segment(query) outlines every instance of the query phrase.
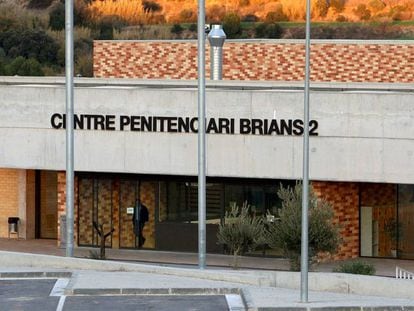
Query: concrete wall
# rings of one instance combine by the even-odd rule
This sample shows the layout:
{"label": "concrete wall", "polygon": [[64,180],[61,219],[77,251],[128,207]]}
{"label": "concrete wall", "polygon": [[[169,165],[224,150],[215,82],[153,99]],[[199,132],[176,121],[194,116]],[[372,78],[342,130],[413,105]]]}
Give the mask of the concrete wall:
{"label": "concrete wall", "polygon": [[[376,91],[352,90],[343,85],[344,91],[331,90],[328,84],[322,87],[329,90],[313,91],[311,97],[311,118],[319,121],[318,136],[311,137],[310,174],[313,180],[385,182],[413,183],[414,121],[413,94],[409,92],[387,92],[388,85]],[[53,113],[64,113],[65,93],[62,86],[24,86],[2,85],[0,89],[1,106],[0,115],[0,144],[6,148],[0,149],[0,167],[57,170],[63,170],[65,166],[65,131],[52,129],[50,118]],[[75,137],[75,169],[81,171],[118,172],[152,174],[197,175],[197,135],[192,133],[157,133],[122,131],[77,130]],[[215,176],[296,179],[302,175],[302,138],[298,136],[281,136],[208,134],[208,175]],[[80,87],[75,90],[75,113],[124,115],[193,117],[197,115],[197,93],[195,88],[164,88],[162,81],[150,88],[128,86]],[[237,119],[241,118],[282,119],[301,119],[303,112],[303,91],[290,88],[278,90],[241,90],[253,86],[247,84],[231,89],[208,89],[207,94],[207,117],[224,117]]]}

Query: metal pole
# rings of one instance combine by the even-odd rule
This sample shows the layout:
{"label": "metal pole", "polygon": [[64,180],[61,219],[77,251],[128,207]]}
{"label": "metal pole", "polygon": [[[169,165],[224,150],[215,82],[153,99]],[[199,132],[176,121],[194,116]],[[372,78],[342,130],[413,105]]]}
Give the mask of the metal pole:
{"label": "metal pole", "polygon": [[198,0],[198,226],[199,269],[205,269],[206,265],[206,144],[205,121],[205,0]]}
{"label": "metal pole", "polygon": [[65,5],[65,61],[66,83],[66,257],[73,257],[74,239],[74,125],[74,118],[73,99],[74,95],[73,86],[74,51],[73,36],[73,9],[74,7],[73,0],[66,0]]}
{"label": "metal pole", "polygon": [[310,89],[310,40],[311,0],[307,0],[306,13],[306,34],[305,77],[304,111],[304,126],[303,151],[303,180],[302,203],[302,216],[301,239],[301,302],[308,302],[308,226],[309,192],[309,103],[310,95],[309,97]]}

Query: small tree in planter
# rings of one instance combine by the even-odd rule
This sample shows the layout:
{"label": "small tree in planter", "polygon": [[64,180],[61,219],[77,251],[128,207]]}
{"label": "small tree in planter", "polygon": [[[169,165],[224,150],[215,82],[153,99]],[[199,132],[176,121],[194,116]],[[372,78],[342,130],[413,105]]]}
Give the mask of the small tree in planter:
{"label": "small tree in planter", "polygon": [[[302,199],[302,186],[299,182],[295,187],[279,188],[278,195],[282,201],[282,207],[277,221],[273,223],[269,223],[266,236],[267,243],[270,247],[281,249],[290,262],[290,269],[293,271],[300,271],[301,239],[301,221]],[[311,263],[315,263],[315,259],[319,252],[335,252],[340,243],[339,226],[332,223],[334,215],[331,205],[325,200],[318,199],[310,188],[309,195],[309,259]]]}
{"label": "small tree in planter", "polygon": [[232,204],[230,212],[226,212],[224,223],[220,224],[219,227],[217,236],[219,244],[224,244],[233,255],[233,268],[236,269],[238,265],[239,256],[247,252],[251,252],[258,246],[264,243],[264,226],[263,217],[254,217],[249,214],[249,210],[250,206],[245,202],[241,208],[236,204]]}
{"label": "small tree in planter", "polygon": [[113,228],[108,232],[105,233],[104,231],[103,224],[100,224],[94,221],[93,222],[93,226],[96,231],[97,231],[98,235],[100,238],[100,244],[99,242],[100,252],[99,257],[95,259],[106,259],[105,251],[106,243],[105,243],[107,238],[110,236],[111,236],[115,229]]}

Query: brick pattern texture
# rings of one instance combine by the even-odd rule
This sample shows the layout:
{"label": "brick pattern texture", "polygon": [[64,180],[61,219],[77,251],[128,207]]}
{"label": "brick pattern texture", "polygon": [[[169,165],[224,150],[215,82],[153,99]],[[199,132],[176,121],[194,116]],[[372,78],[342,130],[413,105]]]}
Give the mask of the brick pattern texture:
{"label": "brick pattern texture", "polygon": [[[58,211],[57,220],[58,224],[57,225],[57,235],[58,247],[60,244],[60,237],[61,233],[60,222],[60,218],[62,215],[66,215],[66,176],[65,172],[57,172],[57,207]],[[78,226],[77,222],[78,216],[78,208],[77,204],[78,200],[78,179],[75,175],[74,204],[75,202],[74,211],[74,238],[76,242],[78,239]]]}
{"label": "brick pattern texture", "polygon": [[[8,237],[8,217],[19,217],[18,205],[19,207],[19,170],[13,169],[0,169],[0,212],[0,237]],[[13,238],[17,237],[16,235],[12,235]]]}
{"label": "brick pattern texture", "polygon": [[115,229],[112,236],[112,241],[109,237],[106,243],[107,247],[120,248],[135,248],[135,235],[133,229],[132,214],[127,214],[127,208],[134,206],[139,190],[141,201],[147,206],[149,213],[149,219],[144,228],[143,234],[146,239],[144,248],[155,248],[155,210],[157,187],[157,182],[141,182],[141,186],[136,180],[100,179],[80,178],[79,183],[79,201],[75,202],[79,215],[79,245],[88,246],[86,245],[98,246],[99,241],[96,233],[92,226],[94,220],[104,224],[104,232],[110,231],[111,226]]}
{"label": "brick pattern texture", "polygon": [[41,171],[40,174],[40,214],[41,218],[40,219],[41,223],[40,228],[40,237],[43,238],[56,239],[57,235],[57,177],[56,172],[50,171]]}
{"label": "brick pattern texture", "polygon": [[[312,61],[311,76],[311,81],[328,82],[390,82],[410,83],[414,82],[414,44],[360,43],[349,43],[330,41],[324,43],[318,42],[313,44],[311,54]],[[168,41],[94,41],[93,68],[95,77],[110,78],[171,79],[197,79],[197,52],[196,41],[173,42]],[[230,80],[295,81],[304,81],[304,45],[295,42],[289,43],[269,40],[257,42],[226,42],[223,51],[223,80]],[[208,77],[210,64],[209,48],[206,47],[206,73]]]}
{"label": "brick pattern texture", "polygon": [[[77,202],[79,217],[79,245],[100,246],[100,239],[96,230],[93,226],[93,221],[103,225],[104,234],[108,232],[113,228],[113,206],[115,205],[112,199],[113,189],[112,184],[114,183],[109,179],[97,179],[81,178],[79,182],[79,202]],[[106,240],[105,244],[108,248],[112,246],[112,236],[108,236]]]}
{"label": "brick pattern texture", "polygon": [[337,252],[333,257],[336,259],[340,259],[355,258],[359,256],[359,188],[357,183],[333,182],[328,182],[314,181],[312,184],[315,194],[319,197],[328,201],[333,206],[334,212],[335,222],[339,224],[341,228],[340,231],[342,242]]}
{"label": "brick pattern texture", "polygon": [[143,232],[143,236],[144,236],[146,240],[144,246],[146,248],[155,248],[155,211],[157,187],[158,183],[156,182],[142,182],[140,189],[140,198],[142,203],[147,207],[149,215],[149,221],[145,224]]}
{"label": "brick pattern texture", "polygon": [[135,206],[136,197],[138,189],[137,181],[131,181],[120,181],[120,195],[119,193],[120,200],[119,216],[120,221],[119,234],[120,237],[119,246],[123,248],[135,248],[135,235],[133,229],[132,214],[127,214],[127,208]]}
{"label": "brick pattern texture", "polygon": [[91,225],[93,220],[93,181],[94,180],[90,179],[83,178],[79,180],[79,198],[78,209],[79,217],[78,221],[79,227],[79,245],[93,245],[93,229]]}

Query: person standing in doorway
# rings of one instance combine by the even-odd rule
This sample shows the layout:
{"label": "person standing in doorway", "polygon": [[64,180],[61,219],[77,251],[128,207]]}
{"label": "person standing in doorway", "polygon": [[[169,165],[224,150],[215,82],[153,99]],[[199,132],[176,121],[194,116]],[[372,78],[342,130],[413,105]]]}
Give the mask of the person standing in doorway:
{"label": "person standing in doorway", "polygon": [[133,223],[134,233],[136,237],[137,239],[138,237],[138,247],[141,248],[144,244],[146,239],[143,235],[143,229],[145,224],[149,219],[149,215],[147,207],[141,203],[140,199],[139,198],[136,202],[134,209],[133,218]]}

